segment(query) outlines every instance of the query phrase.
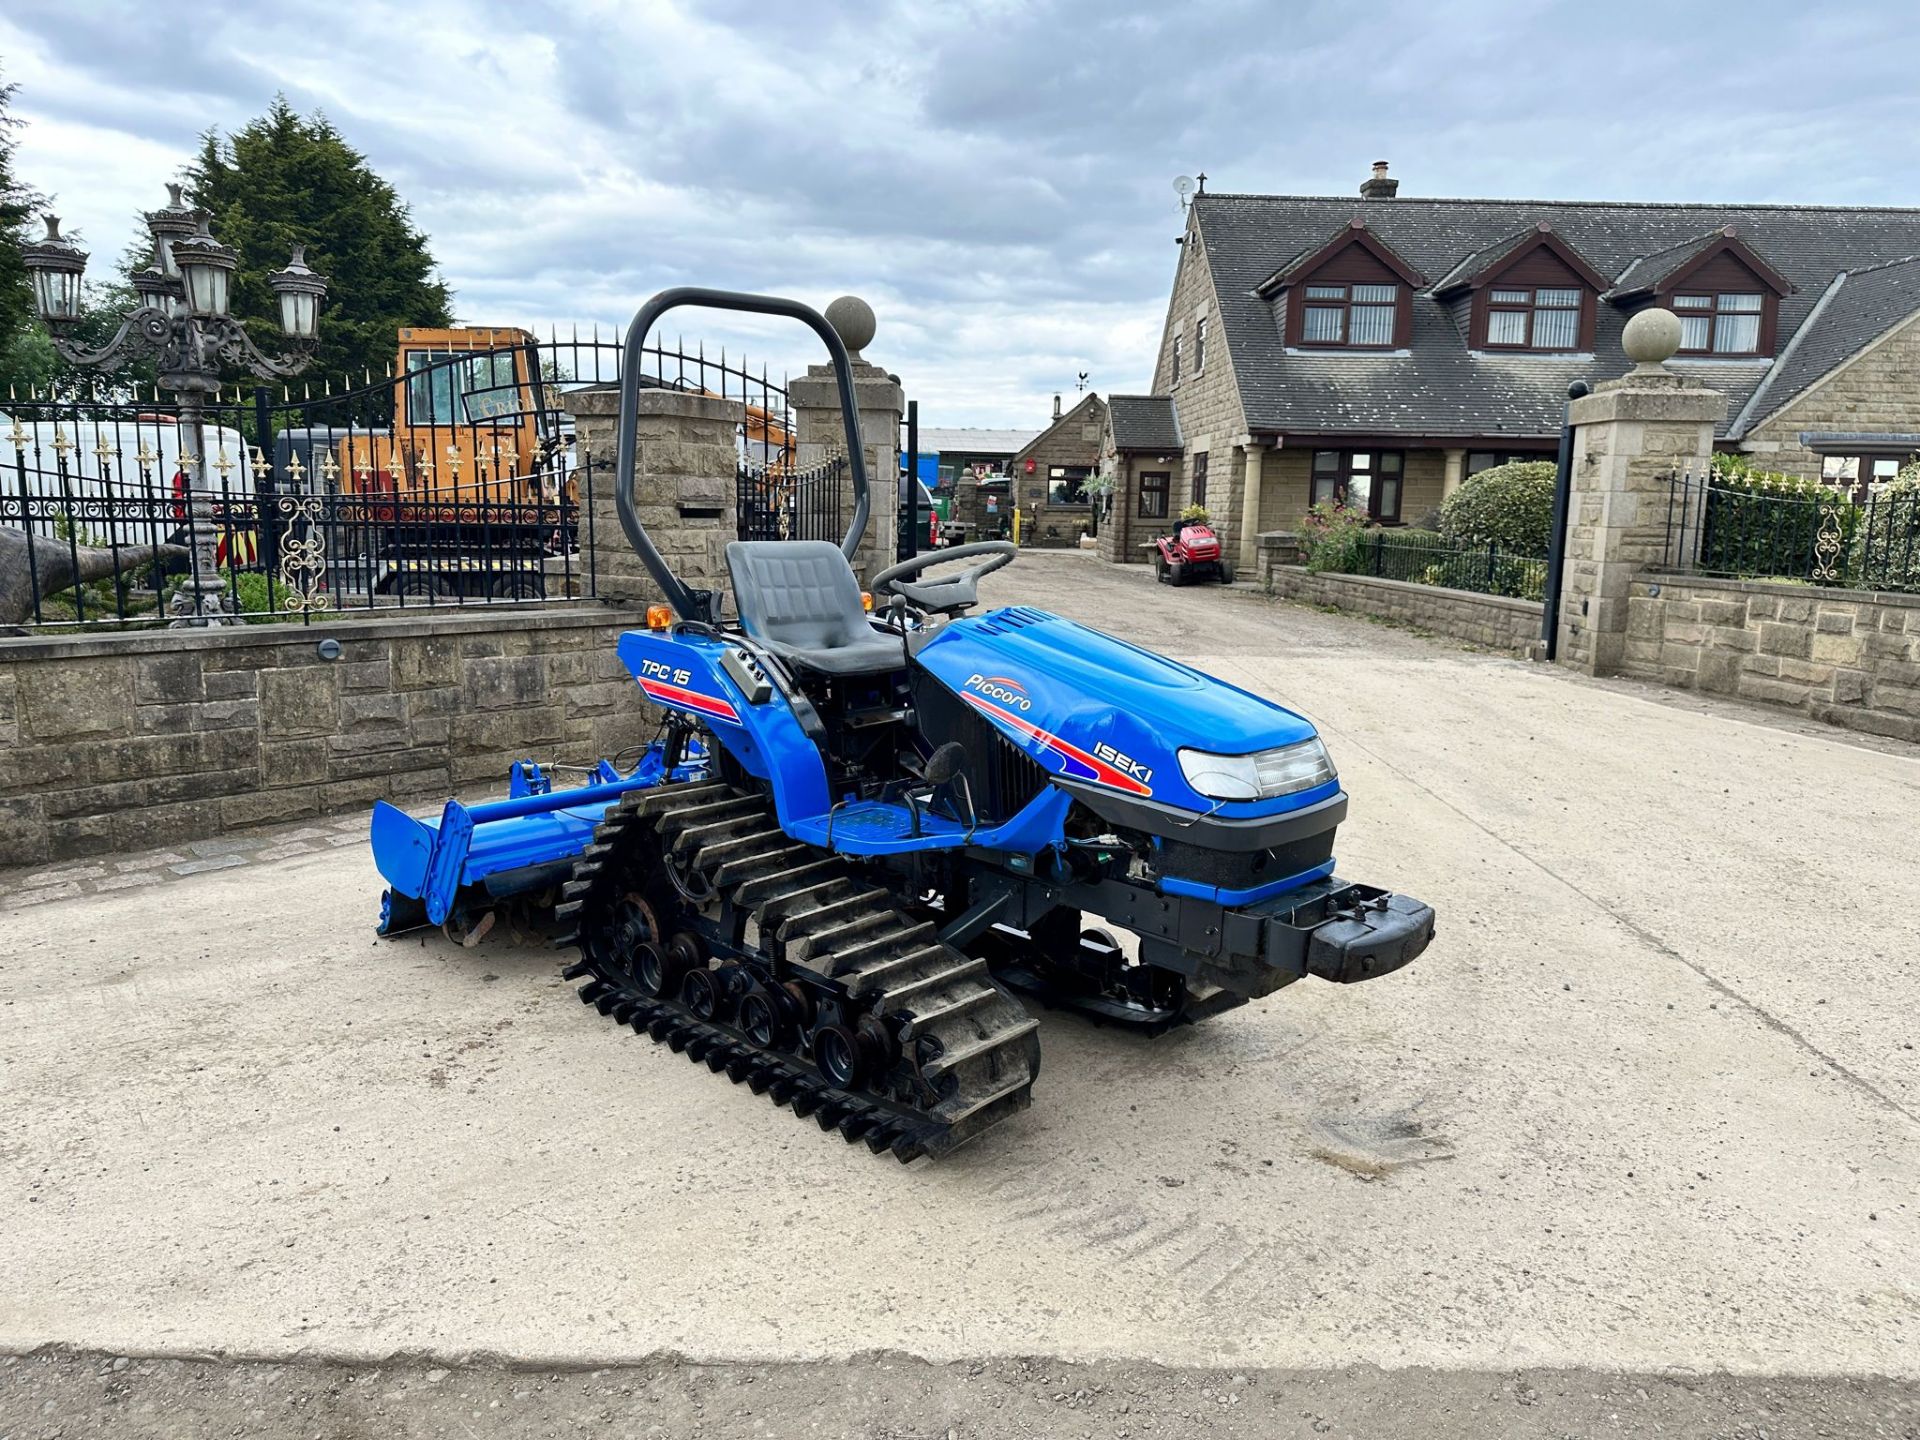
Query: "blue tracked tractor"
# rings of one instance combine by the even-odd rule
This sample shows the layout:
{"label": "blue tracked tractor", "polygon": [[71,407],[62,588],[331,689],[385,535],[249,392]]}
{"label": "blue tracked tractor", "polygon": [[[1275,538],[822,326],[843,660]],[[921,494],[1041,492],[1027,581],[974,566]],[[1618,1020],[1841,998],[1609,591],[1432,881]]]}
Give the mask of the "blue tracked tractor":
{"label": "blue tracked tractor", "polygon": [[[1344,983],[1385,975],[1419,956],[1434,935],[1433,909],[1412,899],[1334,877],[1333,839],[1348,803],[1313,725],[1283,707],[1080,624],[1020,605],[971,616],[980,579],[1016,557],[1012,544],[984,542],[917,556],[872,577],[878,610],[868,614],[850,562],[869,519],[869,496],[846,346],[819,314],[792,301],[683,288],[655,296],[631,323],[622,375],[616,497],[624,531],[671,606],[671,622],[622,636],[618,656],[665,718],[660,737],[629,765],[602,761],[584,786],[560,790],[533,764],[515,765],[509,798],[468,808],[451,802],[436,825],[376,806],[372,843],[384,879],[383,934],[432,923],[467,932],[500,901],[549,902],[587,1004],[822,1124],[905,1160],[946,1152],[1028,1105],[1039,1066],[1038,1027],[1014,992],[1150,1031],[1217,1014],[1308,976]],[[825,342],[837,379],[855,507],[843,541],[733,542],[726,553],[737,619],[674,574],[642,525],[633,490],[641,346],[664,312],[690,305],[795,318]],[[1100,921],[1137,937],[1125,946]]]}

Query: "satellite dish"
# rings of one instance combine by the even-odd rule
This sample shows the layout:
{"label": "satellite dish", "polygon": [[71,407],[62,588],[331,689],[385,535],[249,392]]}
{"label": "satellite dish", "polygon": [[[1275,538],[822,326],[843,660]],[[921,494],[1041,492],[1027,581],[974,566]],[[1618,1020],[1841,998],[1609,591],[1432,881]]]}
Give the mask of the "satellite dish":
{"label": "satellite dish", "polygon": [[1190,196],[1196,188],[1196,183],[1193,178],[1185,175],[1179,175],[1173,181],[1173,187],[1184,209]]}

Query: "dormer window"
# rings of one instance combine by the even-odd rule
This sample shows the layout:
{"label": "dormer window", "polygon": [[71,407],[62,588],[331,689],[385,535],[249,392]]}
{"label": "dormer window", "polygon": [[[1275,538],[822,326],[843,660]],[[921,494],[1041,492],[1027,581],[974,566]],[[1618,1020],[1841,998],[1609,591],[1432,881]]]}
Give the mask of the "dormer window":
{"label": "dormer window", "polygon": [[1541,351],[1571,351],[1578,348],[1581,310],[1585,291],[1576,287],[1515,287],[1494,287],[1488,294],[1486,345],[1490,348],[1508,348]]}
{"label": "dormer window", "polygon": [[1301,344],[1378,348],[1393,346],[1400,289],[1396,284],[1343,284],[1315,283],[1305,286]]}
{"label": "dormer window", "polygon": [[1366,220],[1357,217],[1317,248],[1294,257],[1256,288],[1256,294],[1273,302],[1275,316],[1288,345],[1328,349],[1382,350],[1407,347],[1412,337],[1412,293],[1428,282],[1386,243],[1369,231]]}
{"label": "dormer window", "polygon": [[1595,326],[1595,298],[1607,281],[1546,222],[1538,222],[1463,258],[1433,289],[1434,297],[1453,310],[1456,320],[1465,320],[1472,348],[1494,351],[1564,354],[1591,350]]}
{"label": "dormer window", "polygon": [[1682,356],[1736,358],[1774,355],[1780,299],[1795,292],[1792,283],[1742,239],[1734,227],[1726,225],[1631,262],[1605,297],[1625,309],[1649,302],[1669,308],[1681,319],[1682,335],[1678,353]]}
{"label": "dormer window", "polygon": [[1761,292],[1672,295],[1671,306],[1681,320],[1682,333],[1679,354],[1748,356],[1759,355],[1766,296]]}

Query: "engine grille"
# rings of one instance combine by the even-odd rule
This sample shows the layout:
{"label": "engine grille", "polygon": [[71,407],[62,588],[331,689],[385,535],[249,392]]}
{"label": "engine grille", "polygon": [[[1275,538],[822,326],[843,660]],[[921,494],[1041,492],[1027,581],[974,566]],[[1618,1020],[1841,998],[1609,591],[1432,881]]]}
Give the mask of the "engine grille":
{"label": "engine grille", "polygon": [[1046,770],[1009,740],[980,714],[932,678],[921,677],[915,685],[915,701],[924,734],[935,746],[950,741],[958,742],[967,752],[965,772],[980,819],[998,822],[1012,817],[1050,783]]}

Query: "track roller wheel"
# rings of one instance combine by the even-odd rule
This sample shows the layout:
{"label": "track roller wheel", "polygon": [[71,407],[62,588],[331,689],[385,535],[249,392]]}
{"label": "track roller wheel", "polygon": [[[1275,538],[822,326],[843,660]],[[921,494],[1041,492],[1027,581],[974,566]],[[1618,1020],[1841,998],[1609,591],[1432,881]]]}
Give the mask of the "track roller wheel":
{"label": "track roller wheel", "polygon": [[704,967],[705,956],[699,941],[691,933],[683,931],[675,934],[663,947],[645,943],[636,950],[633,965],[635,978],[646,993],[656,998],[671,999],[680,993],[684,977],[693,970]]}
{"label": "track roller wheel", "polygon": [[696,1018],[703,1021],[711,1021],[719,1011],[721,988],[715,971],[705,968],[696,968],[686,972],[682,980],[682,998],[689,1012]]}
{"label": "track roller wheel", "polygon": [[600,973],[609,977],[626,977],[644,986],[640,978],[641,948],[658,939],[655,917],[651,907],[642,896],[629,892],[618,900],[604,922],[594,928],[583,948],[596,963]]}
{"label": "track roller wheel", "polygon": [[824,1078],[836,1088],[850,1091],[860,1087],[868,1071],[867,1058],[861,1036],[851,1028],[841,1023],[823,1024],[813,1032],[812,1040],[815,1062]]}
{"label": "track roller wheel", "polygon": [[899,1058],[900,1048],[893,1031],[879,1018],[869,1015],[861,1019],[857,1028],[863,1055],[873,1073],[883,1072],[891,1068]]}
{"label": "track roller wheel", "polygon": [[756,985],[741,998],[735,1023],[751,1044],[762,1050],[785,1049],[792,1028],[784,998]]}
{"label": "track roller wheel", "polygon": [[668,998],[673,994],[678,978],[672,971],[666,953],[659,946],[651,942],[644,942],[635,948],[633,959],[633,973],[641,989],[648,995],[658,998]]}
{"label": "track roller wheel", "polygon": [[788,981],[774,997],[777,1004],[782,1005],[788,1018],[796,1028],[803,1031],[813,1024],[816,1010],[814,998],[809,989],[794,981]]}

